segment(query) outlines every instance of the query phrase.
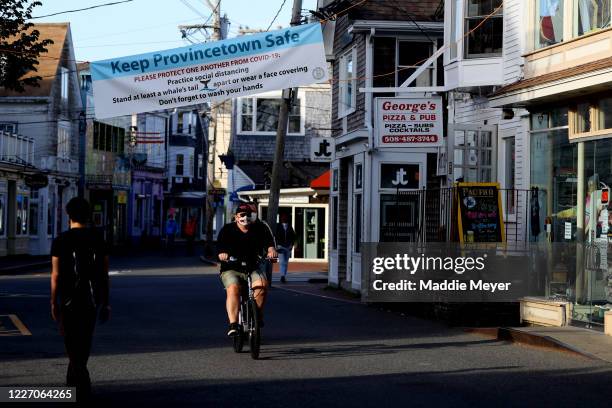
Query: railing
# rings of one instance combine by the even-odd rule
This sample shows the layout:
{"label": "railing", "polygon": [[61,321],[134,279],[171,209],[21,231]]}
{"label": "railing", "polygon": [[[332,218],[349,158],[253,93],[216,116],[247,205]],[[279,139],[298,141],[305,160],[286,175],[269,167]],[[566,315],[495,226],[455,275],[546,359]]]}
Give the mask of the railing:
{"label": "railing", "polygon": [[[386,208],[381,208],[387,215],[381,223],[381,242],[453,242],[458,240],[457,222],[458,209],[455,197],[456,188],[446,188],[444,189],[398,190],[393,199],[386,202]],[[531,229],[530,220],[530,213],[533,200],[537,195],[537,190],[500,189],[502,218],[506,241],[511,242],[529,242],[536,231]]]}
{"label": "railing", "polygon": [[34,164],[34,139],[29,137],[1,131],[0,134],[0,161],[9,163],[33,166]]}

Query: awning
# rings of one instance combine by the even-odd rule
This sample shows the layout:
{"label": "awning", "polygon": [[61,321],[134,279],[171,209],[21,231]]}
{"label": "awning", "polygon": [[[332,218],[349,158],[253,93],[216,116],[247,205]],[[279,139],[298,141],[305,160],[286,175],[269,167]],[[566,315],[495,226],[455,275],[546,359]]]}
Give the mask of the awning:
{"label": "awning", "polygon": [[489,97],[491,107],[526,107],[530,105],[555,102],[566,99],[582,96],[586,94],[609,90],[612,83],[612,57],[596,61],[526,79],[502,87]]}
{"label": "awning", "polygon": [[323,174],[316,178],[310,183],[310,187],[313,189],[321,189],[328,190],[330,189],[331,181],[331,170],[327,170],[327,171],[323,173]]}

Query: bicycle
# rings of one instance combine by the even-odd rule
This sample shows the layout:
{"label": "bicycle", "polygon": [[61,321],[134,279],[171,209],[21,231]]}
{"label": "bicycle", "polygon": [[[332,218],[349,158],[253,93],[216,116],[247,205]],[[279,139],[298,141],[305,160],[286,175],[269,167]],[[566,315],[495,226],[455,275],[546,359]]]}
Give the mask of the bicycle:
{"label": "bicycle", "polygon": [[[254,359],[259,359],[261,340],[260,312],[255,299],[255,295],[252,286],[251,271],[247,270],[247,263],[241,260],[240,265],[240,271],[247,275],[246,288],[244,284],[240,284],[240,297],[238,323],[238,334],[233,337],[233,347],[235,352],[240,353],[243,349],[245,340],[248,340],[251,357]],[[237,263],[237,259],[231,256],[227,261]],[[274,262],[275,257],[269,259]],[[259,262],[263,261],[262,257]]]}

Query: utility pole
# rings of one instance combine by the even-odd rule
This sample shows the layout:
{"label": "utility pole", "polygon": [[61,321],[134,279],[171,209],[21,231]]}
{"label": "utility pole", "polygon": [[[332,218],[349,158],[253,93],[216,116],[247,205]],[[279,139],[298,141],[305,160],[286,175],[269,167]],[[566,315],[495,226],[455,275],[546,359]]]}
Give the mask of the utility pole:
{"label": "utility pole", "polygon": [[[273,164],[270,190],[268,206],[267,222],[272,230],[275,231],[277,214],[279,205],[280,185],[280,170],[283,165],[284,157],[285,141],[288,124],[288,115],[292,101],[292,89],[288,88],[283,90],[276,137],[276,145]],[[302,0],[294,0],[292,13],[291,26],[299,25],[301,21]]]}
{"label": "utility pole", "polygon": [[183,34],[183,38],[187,38],[189,31],[194,30],[200,30],[213,29],[212,34],[210,38],[213,41],[217,41],[221,39],[221,18],[220,16],[221,0],[217,0],[217,4],[213,4],[212,0],[205,0],[205,1],[211,10],[213,17],[213,21],[212,25],[206,24],[179,25],[178,27],[182,34]]}
{"label": "utility pole", "polygon": [[[210,194],[211,191],[216,190],[215,182],[216,143],[217,139],[218,119],[218,114],[219,110],[216,104],[211,104],[210,111],[210,116],[207,137],[207,151],[203,149],[202,154],[205,158],[206,168],[206,180],[205,184],[206,194],[205,207],[206,225],[204,257],[209,257],[212,253],[213,231],[213,225],[216,209],[214,205],[215,196]],[[222,22],[221,15],[221,0],[204,0],[211,10],[213,23],[212,30],[211,41],[218,41],[223,39],[221,27]],[[210,122],[213,121],[212,138],[210,134],[211,130]]]}

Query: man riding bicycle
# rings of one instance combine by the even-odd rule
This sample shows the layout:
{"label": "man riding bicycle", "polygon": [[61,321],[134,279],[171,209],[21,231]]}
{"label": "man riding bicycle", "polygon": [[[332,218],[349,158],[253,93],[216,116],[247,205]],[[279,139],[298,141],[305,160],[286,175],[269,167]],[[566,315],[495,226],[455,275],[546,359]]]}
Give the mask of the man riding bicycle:
{"label": "man riding bicycle", "polygon": [[[247,282],[247,273],[251,274],[252,286],[259,311],[259,316],[263,316],[263,307],[265,302],[267,283],[265,275],[261,273],[259,267],[260,256],[265,250],[268,258],[276,258],[277,254],[274,243],[274,239],[269,229],[262,223],[253,223],[252,208],[248,203],[240,203],[235,212],[235,222],[226,224],[219,233],[217,240],[218,259],[222,261],[220,269],[220,276],[226,290],[226,306],[229,322],[228,336],[234,336],[239,334],[238,318],[240,298],[240,285]],[[260,321],[261,328],[264,321]]]}

